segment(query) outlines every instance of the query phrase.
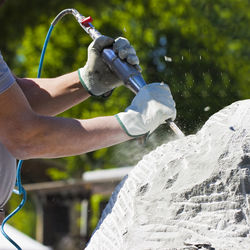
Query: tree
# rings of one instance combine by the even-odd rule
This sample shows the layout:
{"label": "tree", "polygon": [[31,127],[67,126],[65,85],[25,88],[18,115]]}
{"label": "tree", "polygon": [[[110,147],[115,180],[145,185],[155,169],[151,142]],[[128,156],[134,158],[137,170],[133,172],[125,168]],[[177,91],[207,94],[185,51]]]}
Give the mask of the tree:
{"label": "tree", "polygon": [[[222,0],[212,1],[185,0],[181,1],[173,0],[164,1],[158,0],[143,0],[133,1],[109,0],[104,3],[96,0],[86,3],[71,0],[71,7],[75,8],[84,15],[91,15],[94,19],[94,24],[102,33],[113,37],[124,36],[128,38],[136,49],[140,59],[143,70],[143,75],[147,82],[162,81],[169,83],[176,103],[178,113],[177,122],[185,133],[195,132],[208,118],[212,114],[227,105],[239,99],[249,98],[249,78],[250,66],[249,61],[250,47],[249,14],[250,5],[249,1]],[[37,70],[41,49],[50,23],[59,11],[69,7],[67,1],[43,1],[39,0],[31,1],[26,0],[21,2],[9,1],[0,11],[0,20],[3,25],[0,46],[11,67],[15,73],[21,76],[35,77]],[[46,54],[42,76],[47,77],[53,77],[76,69],[83,66],[87,55],[87,47],[91,40],[75,21],[73,17],[68,16],[58,23],[53,32]],[[121,162],[115,161],[113,155],[118,152],[121,146],[101,150],[81,156],[65,158],[66,170],[62,172],[51,170],[50,174],[57,178],[80,177],[81,172],[88,169],[111,167],[128,163],[126,156]],[[62,114],[68,117],[89,118],[101,115],[111,115],[123,110],[130,102],[133,94],[124,87],[119,87],[109,99],[93,98]],[[158,130],[158,134],[162,135],[166,126]],[[123,145],[130,144],[134,142],[129,142]]]}

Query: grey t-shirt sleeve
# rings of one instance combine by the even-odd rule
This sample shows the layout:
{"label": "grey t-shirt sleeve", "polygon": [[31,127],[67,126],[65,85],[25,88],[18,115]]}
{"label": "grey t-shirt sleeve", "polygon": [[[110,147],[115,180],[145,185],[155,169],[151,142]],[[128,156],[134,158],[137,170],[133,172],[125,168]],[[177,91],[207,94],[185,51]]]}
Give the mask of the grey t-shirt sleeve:
{"label": "grey t-shirt sleeve", "polygon": [[16,160],[1,142],[0,143],[0,209],[1,207],[2,209],[9,199],[15,186],[16,176]]}
{"label": "grey t-shirt sleeve", "polygon": [[15,81],[15,79],[6,63],[5,62],[2,56],[1,51],[0,54],[0,94],[9,88]]}
{"label": "grey t-shirt sleeve", "polygon": [[[6,203],[10,197],[13,189],[15,185],[16,173],[16,160],[11,154],[4,146],[0,141],[0,208],[2,208]],[[0,94],[9,88],[15,81],[15,79],[12,74],[5,61],[4,61],[0,51]]]}

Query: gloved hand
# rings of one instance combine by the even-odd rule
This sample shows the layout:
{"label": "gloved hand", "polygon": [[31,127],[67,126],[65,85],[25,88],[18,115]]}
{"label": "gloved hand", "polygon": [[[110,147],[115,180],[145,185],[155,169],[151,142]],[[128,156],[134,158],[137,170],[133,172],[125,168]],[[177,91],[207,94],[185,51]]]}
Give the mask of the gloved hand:
{"label": "gloved hand", "polygon": [[125,112],[118,113],[115,117],[116,117],[121,126],[130,137],[136,137],[144,135],[148,133],[152,133],[159,125],[165,122],[165,120],[170,119],[174,120],[176,118],[176,114],[175,103],[172,96],[169,88],[167,84],[161,83],[153,83],[145,86],[139,91],[133,100],[130,106],[126,108]]}
{"label": "gloved hand", "polygon": [[133,47],[132,47],[127,39],[120,37],[115,40],[109,37],[105,36],[101,36],[95,40],[89,45],[88,50],[88,59],[86,65],[82,68],[78,69],[79,78],[82,84],[88,91],[91,95],[99,96],[109,92],[113,89],[123,84],[123,83],[109,68],[104,62],[101,57],[101,53],[104,48],[113,46],[115,53],[117,53],[120,58],[125,60],[132,65],[139,66],[139,60]]}

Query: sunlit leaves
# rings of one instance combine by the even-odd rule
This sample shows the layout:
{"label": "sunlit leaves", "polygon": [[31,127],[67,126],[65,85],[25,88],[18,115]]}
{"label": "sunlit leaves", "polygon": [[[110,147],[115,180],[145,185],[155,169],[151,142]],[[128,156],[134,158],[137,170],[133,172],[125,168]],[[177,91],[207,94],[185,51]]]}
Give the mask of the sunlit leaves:
{"label": "sunlit leaves", "polygon": [[[94,19],[93,23],[103,34],[115,37],[124,36],[128,38],[137,51],[143,70],[143,75],[147,82],[163,81],[169,83],[177,105],[177,121],[187,134],[195,130],[213,113],[234,101],[245,98],[250,98],[250,70],[249,66],[250,50],[250,31],[249,27],[250,19],[250,6],[249,1],[222,0],[212,1],[188,0],[145,0],[131,1],[114,0],[102,1],[94,0],[87,3],[80,1],[72,1],[70,7],[76,8],[85,16],[91,15]],[[7,12],[2,11],[1,23],[6,23],[9,15],[11,19],[7,22],[11,24],[11,29],[3,25],[4,36],[0,42],[7,53],[7,58],[18,75],[31,77],[36,75],[40,52],[50,23],[58,12],[64,8],[69,7],[67,1],[47,1],[47,6],[43,7],[41,0],[31,1],[26,0],[21,3],[15,2],[8,3],[11,9]],[[42,76],[53,77],[71,71],[83,66],[87,57],[87,47],[91,40],[78,25],[71,16],[67,16],[55,28],[51,37],[45,58]],[[85,119],[105,115],[112,115],[125,109],[134,95],[124,87],[115,90],[109,99],[92,98],[64,113],[63,116],[81,118]],[[113,147],[109,149],[79,157],[77,161],[72,158],[65,159],[67,176],[74,175],[74,171],[80,173],[80,169],[75,169],[74,165],[82,163],[82,169],[118,165],[123,163],[112,162]],[[30,12],[23,17],[17,10],[22,9],[24,5],[29,6]],[[209,111],[204,112],[204,108],[209,106]],[[10,56],[15,54],[15,60]],[[18,22],[17,27],[13,24]]]}

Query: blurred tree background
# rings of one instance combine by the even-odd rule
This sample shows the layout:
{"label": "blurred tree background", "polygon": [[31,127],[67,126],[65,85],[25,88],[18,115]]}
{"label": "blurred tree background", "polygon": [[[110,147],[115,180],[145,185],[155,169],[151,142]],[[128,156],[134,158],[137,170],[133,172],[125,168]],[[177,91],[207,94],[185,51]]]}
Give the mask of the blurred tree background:
{"label": "blurred tree background", "polygon": [[[0,9],[1,36],[0,46],[3,56],[15,74],[21,77],[36,77],[40,54],[47,31],[51,22],[60,11],[66,8],[74,8],[84,15],[91,15],[94,20],[93,24],[101,33],[113,37],[123,36],[128,38],[137,51],[143,71],[143,76],[148,83],[153,82],[163,81],[169,84],[177,106],[177,124],[187,134],[196,132],[212,114],[235,101],[250,98],[250,0],[244,0],[149,0],[112,0],[102,1],[74,0],[70,1],[62,0],[45,1],[41,0],[24,0],[20,1],[8,0]],[[47,173],[53,180],[73,178],[80,178],[83,171],[101,168],[108,168],[133,164],[140,159],[142,155],[170,138],[171,133],[164,124],[153,135],[145,147],[140,146],[134,141],[75,157],[71,157],[55,160],[63,167],[59,168],[48,168]],[[62,74],[73,71],[84,65],[87,55],[87,48],[91,40],[70,14],[57,24],[52,34],[47,50],[43,68],[42,77],[55,77]],[[124,110],[132,100],[133,94],[124,87],[119,87],[108,99],[92,98],[62,114],[62,116],[86,119],[97,116],[112,115]]]}

